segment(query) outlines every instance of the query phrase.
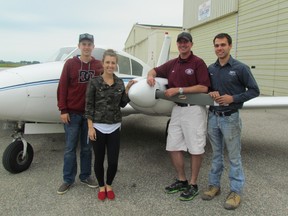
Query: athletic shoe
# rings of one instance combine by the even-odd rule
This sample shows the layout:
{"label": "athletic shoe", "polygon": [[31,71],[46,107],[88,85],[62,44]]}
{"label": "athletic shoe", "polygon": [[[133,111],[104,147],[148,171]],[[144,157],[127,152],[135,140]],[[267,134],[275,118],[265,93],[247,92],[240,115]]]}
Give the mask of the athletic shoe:
{"label": "athletic shoe", "polygon": [[93,188],[97,188],[98,186],[96,182],[90,177],[86,178],[88,179],[82,180],[81,179],[81,183],[86,184],[88,187]]}
{"label": "athletic shoe", "polygon": [[225,202],[224,204],[224,208],[228,210],[233,210],[237,208],[240,204],[241,200],[240,195],[239,196],[236,192],[232,192],[232,190],[227,197]]}
{"label": "athletic shoe", "polygon": [[191,200],[199,194],[199,192],[198,187],[197,187],[190,185],[189,185],[186,190],[182,193],[181,194],[179,198],[182,201],[189,201]]}
{"label": "athletic shoe", "polygon": [[171,194],[181,191],[187,190],[186,189],[188,185],[188,181],[187,180],[185,181],[181,181],[176,179],[176,182],[173,183],[169,186],[165,187],[165,189],[166,193]]}
{"label": "athletic shoe", "polygon": [[71,185],[72,184],[69,184],[64,182],[59,188],[57,192],[57,194],[61,195],[67,192],[69,189]]}
{"label": "athletic shoe", "polygon": [[217,186],[210,185],[207,191],[205,191],[202,195],[202,199],[205,200],[212,200],[213,198],[221,193],[220,188],[221,187],[215,187]]}

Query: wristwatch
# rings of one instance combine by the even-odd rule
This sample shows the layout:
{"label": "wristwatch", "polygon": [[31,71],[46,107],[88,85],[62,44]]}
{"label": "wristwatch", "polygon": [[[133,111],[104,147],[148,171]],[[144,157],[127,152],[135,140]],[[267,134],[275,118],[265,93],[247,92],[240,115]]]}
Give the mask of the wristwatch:
{"label": "wristwatch", "polygon": [[180,87],[178,91],[179,91],[179,94],[183,94],[183,88]]}

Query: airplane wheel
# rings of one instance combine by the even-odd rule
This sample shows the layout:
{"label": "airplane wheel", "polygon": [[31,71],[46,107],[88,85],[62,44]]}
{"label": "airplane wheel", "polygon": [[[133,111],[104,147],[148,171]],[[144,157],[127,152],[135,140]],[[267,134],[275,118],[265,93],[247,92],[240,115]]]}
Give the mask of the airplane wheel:
{"label": "airplane wheel", "polygon": [[12,173],[19,173],[28,169],[33,159],[34,154],[32,146],[28,143],[27,144],[27,151],[26,155],[24,159],[22,159],[23,151],[23,144],[21,140],[17,140],[13,142],[5,149],[5,150],[3,154],[2,161],[4,168],[8,171]]}

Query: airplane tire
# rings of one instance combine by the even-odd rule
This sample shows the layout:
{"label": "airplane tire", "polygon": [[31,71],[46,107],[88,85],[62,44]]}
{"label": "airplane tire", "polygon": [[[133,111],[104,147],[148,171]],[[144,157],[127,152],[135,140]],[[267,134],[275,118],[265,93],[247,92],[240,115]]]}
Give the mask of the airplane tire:
{"label": "airplane tire", "polygon": [[2,161],[4,168],[8,171],[12,173],[19,173],[28,169],[32,162],[34,154],[32,146],[28,143],[27,144],[27,151],[26,155],[24,159],[22,159],[23,151],[23,144],[21,140],[17,140],[13,142],[12,142],[5,150],[3,154]]}

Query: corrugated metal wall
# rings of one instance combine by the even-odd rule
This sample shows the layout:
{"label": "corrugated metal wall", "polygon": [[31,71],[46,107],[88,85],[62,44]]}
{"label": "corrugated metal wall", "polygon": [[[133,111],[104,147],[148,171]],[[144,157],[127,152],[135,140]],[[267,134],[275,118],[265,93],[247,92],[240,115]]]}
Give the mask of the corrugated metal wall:
{"label": "corrugated metal wall", "polygon": [[[206,63],[208,65],[216,61],[217,57],[214,52],[213,39],[218,33],[223,32],[230,34],[232,38],[236,38],[236,16],[237,15],[234,14],[227,16],[209,23],[190,29],[193,39],[193,44],[194,42],[192,49],[194,53],[203,59]],[[233,45],[232,47],[231,53],[234,57],[235,55],[235,49]]]}
{"label": "corrugated metal wall", "polygon": [[166,32],[171,35],[172,39],[170,51],[170,58],[173,57],[178,56],[178,50],[176,44],[176,39],[178,34],[182,31],[182,27],[155,26],[151,25],[151,26],[147,25],[135,24],[132,29],[125,43],[124,51],[125,51],[138,58],[152,67],[155,67],[162,47],[164,37]]}
{"label": "corrugated metal wall", "polygon": [[[208,65],[216,60],[212,43],[213,38],[217,33],[226,32],[232,36],[233,42],[233,48],[231,52],[232,56],[249,65],[260,87],[261,94],[268,95],[288,95],[288,0],[240,0],[236,1],[212,0],[184,0],[184,14],[183,27],[190,31],[194,38],[194,44],[193,49],[195,54],[203,58]],[[199,11],[199,5],[211,2],[210,16],[200,21],[197,15]]]}
{"label": "corrugated metal wall", "polygon": [[238,0],[185,0],[183,5],[184,11],[183,28],[188,29],[203,24],[230,14],[235,13],[238,11]]}
{"label": "corrugated metal wall", "polygon": [[125,44],[125,51],[138,58],[145,62],[147,62],[147,57],[148,37],[149,33],[150,35],[151,29],[151,28],[139,26],[137,25],[138,24],[134,25]]}
{"label": "corrugated metal wall", "polygon": [[[200,57],[209,65],[215,61],[217,57],[214,53],[213,39],[218,33],[223,32],[230,34],[232,38],[236,38],[237,22],[238,0],[231,0],[228,5],[227,0],[184,0],[184,11],[183,28],[189,30],[193,37],[193,42],[194,44],[192,49],[194,53]],[[207,16],[199,17],[199,12],[200,14],[204,5],[206,5],[206,9],[203,9]],[[230,53],[233,55],[235,54],[235,50],[234,45]]]}
{"label": "corrugated metal wall", "polygon": [[288,0],[264,0],[260,1],[240,0],[239,8],[238,47],[237,55],[238,59],[255,68],[251,69],[257,80],[262,94],[269,95],[288,95]]}

